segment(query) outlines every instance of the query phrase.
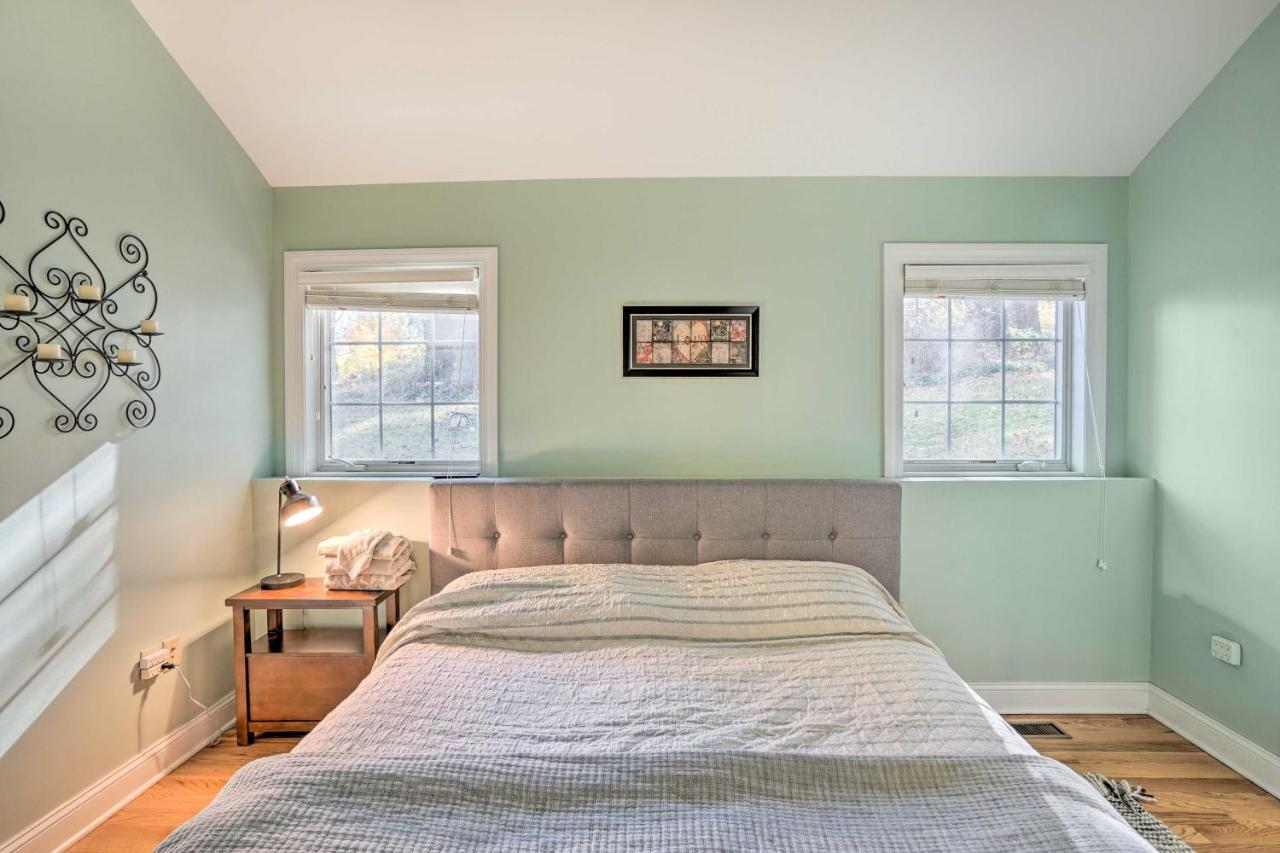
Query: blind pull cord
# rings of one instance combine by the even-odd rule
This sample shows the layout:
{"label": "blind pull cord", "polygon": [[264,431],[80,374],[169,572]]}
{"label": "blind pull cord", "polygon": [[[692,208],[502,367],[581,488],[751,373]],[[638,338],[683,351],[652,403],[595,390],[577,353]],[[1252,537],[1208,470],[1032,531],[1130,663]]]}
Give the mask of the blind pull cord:
{"label": "blind pull cord", "polygon": [[[1097,556],[1096,567],[1103,572],[1110,568],[1105,558],[1106,498],[1107,481],[1106,476],[1106,464],[1099,426],[1093,389],[1086,348],[1083,364],[1087,402],[1092,428],[1094,445],[1100,480]],[[1083,324],[1080,309],[1072,311],[1077,329],[1078,340],[1085,340]]]}

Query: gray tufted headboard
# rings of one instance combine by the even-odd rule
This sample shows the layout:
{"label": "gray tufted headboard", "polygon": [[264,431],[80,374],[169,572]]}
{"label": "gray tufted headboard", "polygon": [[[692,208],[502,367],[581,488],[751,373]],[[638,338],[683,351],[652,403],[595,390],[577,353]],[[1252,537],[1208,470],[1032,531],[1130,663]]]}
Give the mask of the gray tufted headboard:
{"label": "gray tufted headboard", "polygon": [[430,565],[432,594],[467,572],[512,567],[569,563],[618,563],[686,565],[731,558],[830,560],[857,565],[875,576],[896,597],[899,591],[901,494],[898,483],[881,480],[600,480],[484,479],[434,481],[430,487]]}

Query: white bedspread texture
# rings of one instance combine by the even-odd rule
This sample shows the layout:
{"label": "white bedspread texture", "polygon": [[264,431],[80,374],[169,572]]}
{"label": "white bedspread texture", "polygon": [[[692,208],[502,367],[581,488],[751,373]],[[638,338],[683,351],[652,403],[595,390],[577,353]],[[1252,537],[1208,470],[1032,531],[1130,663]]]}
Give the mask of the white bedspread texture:
{"label": "white bedspread texture", "polygon": [[384,644],[376,672],[302,742],[296,751],[376,755],[415,755],[465,752],[551,755],[713,749],[872,755],[993,755],[1033,750],[971,692],[872,577],[858,569],[838,563],[734,560],[689,567],[615,565],[555,566],[485,572],[466,576],[411,610]]}

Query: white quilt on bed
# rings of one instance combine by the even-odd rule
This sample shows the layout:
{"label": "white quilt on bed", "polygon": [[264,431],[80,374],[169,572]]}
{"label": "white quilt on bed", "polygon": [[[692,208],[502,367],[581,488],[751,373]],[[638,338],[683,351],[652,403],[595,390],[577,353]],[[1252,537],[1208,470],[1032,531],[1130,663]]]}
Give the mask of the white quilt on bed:
{"label": "white quilt on bed", "polygon": [[688,567],[609,565],[539,567],[472,573],[410,610],[385,643],[375,672],[296,748],[295,752],[397,756],[455,753],[588,754],[715,749],[889,756],[1033,754],[1033,750],[968,689],[935,648],[917,633],[884,589],[864,571],[838,563],[733,560]]}

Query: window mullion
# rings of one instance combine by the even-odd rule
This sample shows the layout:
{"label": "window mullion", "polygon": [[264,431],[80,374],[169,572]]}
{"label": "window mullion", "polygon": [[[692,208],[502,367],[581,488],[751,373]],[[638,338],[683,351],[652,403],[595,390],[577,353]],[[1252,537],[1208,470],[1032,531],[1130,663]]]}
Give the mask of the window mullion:
{"label": "window mullion", "polygon": [[322,427],[324,435],[324,459],[331,459],[333,455],[332,422],[333,422],[332,393],[334,355],[332,349],[332,341],[331,318],[328,312],[323,312],[320,324],[321,344],[318,348],[322,362],[317,368],[317,372],[321,379],[321,416],[323,420]]}
{"label": "window mullion", "polygon": [[430,392],[429,397],[430,404],[429,408],[431,451],[432,459],[439,459],[436,444],[436,405],[435,384],[434,380],[436,372],[437,343],[435,331],[436,315],[431,315],[431,325],[429,355],[430,372],[429,377]]}
{"label": "window mullion", "polygon": [[383,314],[377,311],[378,327],[377,345],[378,365],[377,377],[378,387],[378,404],[377,408],[378,414],[379,454],[379,458],[385,460],[387,456],[385,451],[383,413],[383,356],[382,349],[383,327]]}
{"label": "window mullion", "polygon": [[946,377],[946,407],[944,455],[946,459],[950,460],[952,456],[952,442],[951,438],[952,428],[952,367],[953,363],[952,352],[953,345],[952,336],[953,331],[952,312],[953,303],[952,299],[947,299],[947,332],[946,365],[945,369]]}
{"label": "window mullion", "polygon": [[1069,412],[1067,403],[1072,392],[1070,385],[1072,325],[1074,318],[1075,305],[1064,300],[1058,303],[1057,320],[1056,364],[1057,370],[1055,424],[1055,453],[1058,458],[1069,462],[1070,449],[1067,442],[1068,428],[1067,419]]}
{"label": "window mullion", "polygon": [[1001,354],[1001,381],[1000,404],[1000,460],[1007,459],[1005,432],[1006,428],[1006,405],[1007,389],[1006,385],[1007,359],[1007,300],[1001,300],[1001,338],[1000,342]]}

